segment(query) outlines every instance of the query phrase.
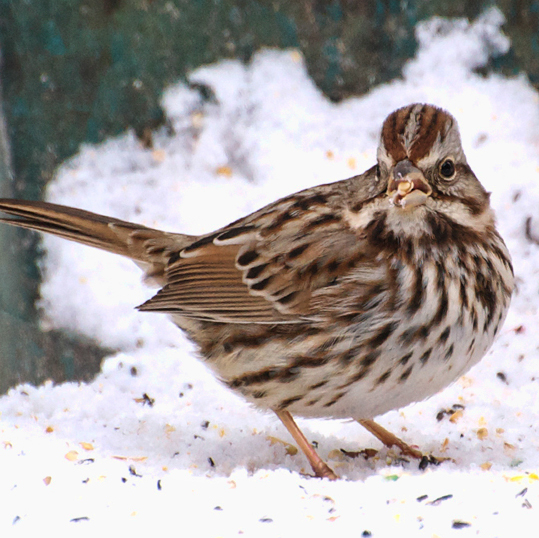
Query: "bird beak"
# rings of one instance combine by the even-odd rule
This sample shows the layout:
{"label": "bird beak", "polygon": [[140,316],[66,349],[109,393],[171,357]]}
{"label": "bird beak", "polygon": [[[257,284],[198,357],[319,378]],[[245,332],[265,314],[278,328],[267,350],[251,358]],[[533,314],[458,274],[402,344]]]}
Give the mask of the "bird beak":
{"label": "bird beak", "polygon": [[433,191],[427,182],[422,172],[408,160],[404,160],[397,163],[393,169],[392,173],[392,177],[389,182],[387,193],[392,204],[405,208],[409,208],[424,204]]}

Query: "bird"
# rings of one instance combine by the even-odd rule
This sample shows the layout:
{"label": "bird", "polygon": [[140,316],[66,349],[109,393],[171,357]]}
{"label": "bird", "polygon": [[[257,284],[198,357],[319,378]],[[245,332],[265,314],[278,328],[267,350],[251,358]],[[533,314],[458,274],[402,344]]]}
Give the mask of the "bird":
{"label": "bird", "polygon": [[468,165],[456,120],[449,112],[431,104],[413,103],[391,112],[382,124],[375,164],[360,175],[306,189],[284,197],[209,234],[193,235],[167,232],[70,207],[35,201],[0,198],[3,223],[48,233],[130,258],[143,270],[145,279],[158,284],[160,291],[137,308],[142,312],[166,313],[197,347],[200,359],[222,383],[260,409],[274,411],[304,453],[317,478],[339,478],[308,441],[295,422],[294,416],[356,420],[386,445],[399,447],[405,454],[419,458],[423,453],[383,428],[373,419],[387,412],[430,397],[454,382],[484,356],[503,325],[515,285],[510,254],[496,227],[490,196]]}

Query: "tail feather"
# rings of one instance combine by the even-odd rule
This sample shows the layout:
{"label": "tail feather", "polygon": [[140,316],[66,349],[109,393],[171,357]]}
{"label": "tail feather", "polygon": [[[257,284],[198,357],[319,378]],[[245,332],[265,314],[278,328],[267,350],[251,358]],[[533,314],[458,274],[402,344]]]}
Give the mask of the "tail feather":
{"label": "tail feather", "polygon": [[0,199],[0,211],[13,216],[15,218],[0,218],[0,221],[24,228],[53,234],[63,238],[125,256],[144,264],[163,263],[163,256],[177,248],[184,248],[191,240],[190,236],[168,233],[140,225],[78,209],[50,203],[7,199]]}

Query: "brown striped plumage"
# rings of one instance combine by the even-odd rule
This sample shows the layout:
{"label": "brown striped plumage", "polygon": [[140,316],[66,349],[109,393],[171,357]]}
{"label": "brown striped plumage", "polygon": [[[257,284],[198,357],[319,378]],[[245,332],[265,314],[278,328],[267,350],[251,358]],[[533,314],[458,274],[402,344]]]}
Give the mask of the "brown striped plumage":
{"label": "brown striped plumage", "polygon": [[387,444],[397,444],[414,455],[418,454],[372,422],[374,416],[425,398],[443,389],[482,358],[504,321],[513,288],[513,274],[509,254],[495,227],[488,195],[467,164],[454,117],[431,105],[414,104],[393,112],[383,124],[376,166],[354,178],[308,189],[282,199],[211,234],[196,237],[163,232],[82,211],[44,203],[0,200],[0,210],[15,216],[5,222],[47,232],[131,257],[162,289],[138,309],[145,312],[166,312],[198,345],[203,359],[224,383],[261,408],[274,410],[305,452],[317,475],[335,478],[334,473],[322,462],[294,423],[290,413],[303,416],[355,418]]}

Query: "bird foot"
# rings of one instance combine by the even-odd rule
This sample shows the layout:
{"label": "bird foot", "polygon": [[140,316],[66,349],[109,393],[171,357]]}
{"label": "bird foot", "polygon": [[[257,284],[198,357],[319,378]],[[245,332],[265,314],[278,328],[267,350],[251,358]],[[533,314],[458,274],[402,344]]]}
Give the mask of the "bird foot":
{"label": "bird foot", "polygon": [[425,454],[417,448],[408,444],[372,420],[362,419],[356,420],[388,448],[397,447],[403,456],[407,456],[416,459],[420,460],[419,467],[420,469],[424,469],[429,465],[438,465],[444,461],[451,460],[451,458],[441,457],[436,457],[431,454]]}
{"label": "bird foot", "polygon": [[307,458],[314,472],[316,477],[323,478],[327,478],[331,480],[337,480],[339,477],[320,457],[312,446],[305,437],[293,419],[289,412],[275,410],[275,412],[283,424],[287,429]]}

